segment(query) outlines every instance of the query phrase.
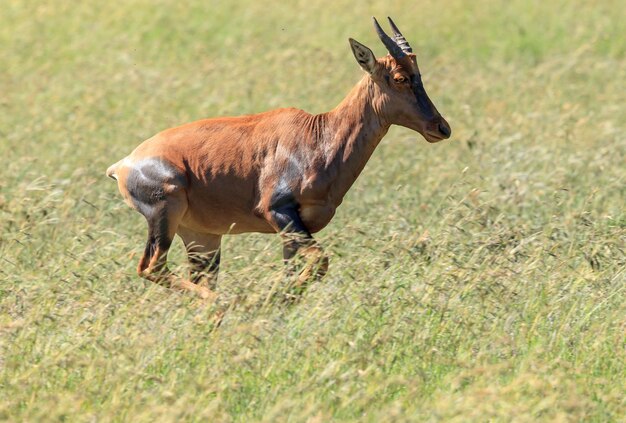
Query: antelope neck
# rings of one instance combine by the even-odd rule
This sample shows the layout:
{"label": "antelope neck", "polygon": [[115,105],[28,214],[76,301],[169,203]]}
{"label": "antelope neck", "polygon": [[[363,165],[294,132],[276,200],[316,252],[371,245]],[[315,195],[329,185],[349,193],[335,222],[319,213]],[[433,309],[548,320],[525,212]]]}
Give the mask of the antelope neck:
{"label": "antelope neck", "polygon": [[340,201],[359,175],[375,149],[390,127],[382,112],[384,103],[379,94],[378,88],[367,74],[349,93],[341,103],[334,109],[326,114],[327,125],[329,130],[325,132],[327,139],[323,141],[325,153],[325,165],[330,174],[335,175],[331,190],[332,196]]}

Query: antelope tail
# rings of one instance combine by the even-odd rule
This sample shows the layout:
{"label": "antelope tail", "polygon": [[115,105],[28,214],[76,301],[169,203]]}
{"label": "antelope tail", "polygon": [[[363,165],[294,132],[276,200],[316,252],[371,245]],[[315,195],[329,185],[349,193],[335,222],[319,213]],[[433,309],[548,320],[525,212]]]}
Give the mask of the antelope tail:
{"label": "antelope tail", "polygon": [[115,180],[117,180],[117,175],[116,171],[119,164],[119,162],[117,162],[109,167],[106,172],[106,176],[111,178]]}

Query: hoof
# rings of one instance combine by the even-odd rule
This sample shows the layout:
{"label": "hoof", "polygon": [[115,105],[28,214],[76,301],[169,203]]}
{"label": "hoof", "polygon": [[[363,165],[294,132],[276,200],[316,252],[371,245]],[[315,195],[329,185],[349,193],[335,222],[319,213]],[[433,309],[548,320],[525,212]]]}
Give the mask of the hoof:
{"label": "hoof", "polygon": [[202,285],[197,285],[190,281],[185,279],[181,279],[174,281],[171,285],[172,288],[175,288],[180,290],[193,292],[195,294],[199,297],[205,300],[209,300],[214,301],[217,297],[217,293]]}
{"label": "hoof", "polygon": [[328,270],[329,260],[327,256],[319,249],[312,249],[308,251],[306,249],[304,252],[306,258],[306,262],[297,279],[296,288],[301,286],[305,287],[313,281],[319,281],[325,276]]}
{"label": "hoof", "polygon": [[209,289],[205,287],[199,286],[197,286],[195,292],[199,297],[205,300],[209,300],[213,301],[217,298],[217,294]]}

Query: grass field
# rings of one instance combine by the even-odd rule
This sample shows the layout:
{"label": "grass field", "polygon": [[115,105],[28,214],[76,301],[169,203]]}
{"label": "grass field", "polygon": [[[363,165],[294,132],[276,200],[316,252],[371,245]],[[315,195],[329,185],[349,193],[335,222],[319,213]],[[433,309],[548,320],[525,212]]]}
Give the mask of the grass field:
{"label": "grass field", "polygon": [[[0,420],[15,421],[459,421],[622,421],[626,420],[626,11],[622,1],[435,1],[305,2],[129,1],[87,2],[4,0],[0,16]],[[371,26],[370,15],[394,17],[417,52],[428,93],[454,130],[452,140],[432,146],[406,128],[391,129],[329,225],[318,237],[331,256],[330,273],[290,307],[265,302],[273,285],[282,275],[279,237],[255,234],[225,237],[217,305],[155,286],[134,275],[147,231],[143,218],[123,204],[114,183],[103,175],[106,167],[129,153],[138,143],[165,128],[209,116],[244,114],[291,105],[316,113],[332,109],[362,76],[346,40],[352,36],[382,55],[384,51]],[[185,263],[179,240],[169,256],[173,265]],[[215,315],[225,312],[221,325],[216,328]]]}

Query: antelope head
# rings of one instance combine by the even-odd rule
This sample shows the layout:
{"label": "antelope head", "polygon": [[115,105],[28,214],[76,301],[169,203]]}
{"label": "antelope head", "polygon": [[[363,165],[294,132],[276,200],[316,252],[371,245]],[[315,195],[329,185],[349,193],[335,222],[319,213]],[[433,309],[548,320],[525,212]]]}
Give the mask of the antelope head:
{"label": "antelope head", "polygon": [[351,38],[349,40],[354,56],[361,67],[368,73],[376,88],[372,104],[377,113],[391,124],[397,124],[419,132],[429,142],[434,143],[450,137],[451,129],[448,123],[440,114],[428,96],[423,85],[419,68],[411,47],[392,20],[388,18],[394,35],[393,39],[385,33],[375,18],[373,18],[375,29],[380,39],[390,54],[377,60],[371,49]]}

